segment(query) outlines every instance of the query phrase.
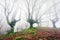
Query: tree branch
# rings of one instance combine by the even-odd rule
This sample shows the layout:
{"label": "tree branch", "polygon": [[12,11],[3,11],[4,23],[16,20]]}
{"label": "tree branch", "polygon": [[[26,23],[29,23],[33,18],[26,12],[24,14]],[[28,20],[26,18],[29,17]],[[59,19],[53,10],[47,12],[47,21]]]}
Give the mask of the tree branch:
{"label": "tree branch", "polygon": [[34,11],[34,9],[36,5],[37,0],[35,0],[32,8],[31,18],[32,18]]}
{"label": "tree branch", "polygon": [[10,15],[13,10],[15,2],[15,0],[14,0],[13,5],[11,9],[8,13],[8,17]]}

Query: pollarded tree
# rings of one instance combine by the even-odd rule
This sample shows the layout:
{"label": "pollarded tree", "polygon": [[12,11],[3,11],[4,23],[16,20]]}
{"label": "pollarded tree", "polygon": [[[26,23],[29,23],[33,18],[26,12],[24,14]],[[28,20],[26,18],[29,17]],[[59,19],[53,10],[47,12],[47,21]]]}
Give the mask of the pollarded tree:
{"label": "pollarded tree", "polygon": [[[38,14],[40,14],[40,10],[43,5],[44,2],[39,0],[26,0],[26,2],[27,6],[26,4],[27,12],[25,12],[29,15],[27,16],[26,14],[27,17],[27,22],[30,24],[30,28],[32,28],[34,23],[37,23],[39,25],[40,22],[41,24],[41,18],[44,14],[45,16],[45,13],[41,15]],[[39,4],[38,5],[38,3],[39,3]]]}
{"label": "pollarded tree", "polygon": [[[37,0],[35,0],[33,5],[31,9],[30,8],[30,1],[32,0],[26,0],[27,8],[28,16],[27,17],[27,21],[30,25],[30,28],[32,28],[34,23],[36,23],[36,22],[33,18],[34,9],[36,5]],[[32,10],[32,11],[31,12],[31,10]]]}
{"label": "pollarded tree", "polygon": [[[52,23],[54,28],[56,28],[56,23],[58,22],[58,18],[56,13],[55,16],[57,16],[53,19],[49,18]],[[50,15],[49,13],[50,17],[52,16]]]}
{"label": "pollarded tree", "polygon": [[0,3],[0,4],[3,8],[4,10],[4,14],[6,18],[7,22],[10,26],[11,28],[10,32],[14,32],[14,27],[17,22],[21,20],[21,19],[16,20],[15,18],[17,13],[17,9],[14,11],[11,22],[9,21],[9,17],[12,12],[14,8],[14,6],[17,0],[14,0],[13,3],[12,7],[10,9],[9,6],[10,2],[9,4],[10,0],[9,1],[8,3],[7,0],[4,0],[4,5]]}
{"label": "pollarded tree", "polygon": [[[49,18],[53,25],[54,28],[56,28],[56,24],[59,21],[58,15],[57,14],[59,14],[57,13],[56,6],[57,4],[56,5],[54,1],[53,2],[54,4],[53,4],[53,10],[54,10],[54,13],[55,13],[54,16],[51,15],[51,13],[49,13],[49,16],[50,18]],[[54,17],[52,20],[51,16]],[[50,12],[51,12],[51,11]],[[52,13],[53,14],[53,13]]]}

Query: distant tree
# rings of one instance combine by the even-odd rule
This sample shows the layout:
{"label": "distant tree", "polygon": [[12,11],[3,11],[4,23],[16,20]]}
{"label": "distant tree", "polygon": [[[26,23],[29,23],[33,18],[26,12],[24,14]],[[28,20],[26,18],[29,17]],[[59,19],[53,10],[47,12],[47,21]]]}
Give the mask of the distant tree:
{"label": "distant tree", "polygon": [[[52,19],[51,16],[53,15],[50,15],[52,13],[49,13],[49,16],[51,18],[49,18],[52,23],[54,28],[56,28],[56,23],[57,23],[59,19],[57,13],[58,15],[56,8],[56,4],[53,5],[53,7],[55,14],[54,15],[56,15],[52,17],[56,17]],[[52,2],[54,3],[54,1]]]}

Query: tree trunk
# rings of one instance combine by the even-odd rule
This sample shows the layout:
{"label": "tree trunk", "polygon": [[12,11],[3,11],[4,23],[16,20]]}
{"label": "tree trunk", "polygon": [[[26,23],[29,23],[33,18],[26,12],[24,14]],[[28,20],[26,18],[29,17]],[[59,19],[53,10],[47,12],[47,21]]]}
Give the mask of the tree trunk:
{"label": "tree trunk", "polygon": [[56,28],[55,22],[53,22],[53,27]]}
{"label": "tree trunk", "polygon": [[37,25],[38,23],[38,28],[40,26],[38,22]]}
{"label": "tree trunk", "polygon": [[11,33],[15,32],[14,31],[14,27],[11,28]]}
{"label": "tree trunk", "polygon": [[33,28],[33,23],[30,23],[30,28]]}
{"label": "tree trunk", "polygon": [[9,24],[11,27],[10,33],[13,33],[14,31],[14,27],[16,23],[9,23]]}

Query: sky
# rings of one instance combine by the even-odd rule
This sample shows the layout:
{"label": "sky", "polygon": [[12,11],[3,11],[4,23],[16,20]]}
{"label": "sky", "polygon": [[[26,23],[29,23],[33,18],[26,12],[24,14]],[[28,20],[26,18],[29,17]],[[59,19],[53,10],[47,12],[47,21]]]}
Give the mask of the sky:
{"label": "sky", "polygon": [[[49,20],[49,16],[48,13],[50,13],[52,16],[51,15],[52,19],[56,16],[54,15],[55,13],[53,8],[54,8],[54,3],[56,7],[56,11],[58,15],[59,21],[56,23],[57,28],[60,28],[60,0],[40,0],[36,3],[36,8],[38,8],[39,7],[39,5],[42,5],[40,11],[39,11],[39,17],[40,15],[45,14],[45,15],[42,17],[42,23],[41,24],[43,27],[53,27],[52,22]],[[15,0],[14,8],[13,8],[13,11],[11,12],[11,15],[9,16],[9,21],[10,21],[14,19],[14,17],[12,18],[12,16],[17,15],[15,17],[16,20],[18,20],[21,17],[21,21],[20,21],[16,23],[16,26],[14,27],[15,28],[14,30],[17,31],[17,28],[19,28],[20,30],[26,28],[26,25],[29,26],[29,23],[25,21],[26,20],[26,16],[27,15],[26,12],[27,12],[27,8],[26,7],[27,7],[26,2],[25,0]],[[0,31],[0,32],[4,32],[8,30],[10,30],[11,27],[8,25],[4,14],[4,10],[3,7],[1,6],[2,3],[4,5],[4,0],[0,0],[0,20],[2,21],[0,22],[0,26],[3,25]],[[14,0],[8,0],[6,1],[9,9],[7,11],[9,10],[10,11],[12,7]],[[34,0],[30,0],[30,10],[33,11],[31,9],[33,5]],[[35,23],[34,25],[36,26],[38,24]],[[37,11],[37,9],[34,9],[35,11]],[[16,13],[16,14],[13,14],[13,13]],[[20,13],[22,13],[20,14]],[[35,14],[34,15],[35,16]],[[9,2],[10,1],[10,2]],[[9,3],[9,4],[8,3]],[[38,5],[39,4],[39,5]],[[45,13],[46,13],[46,14]],[[28,24],[28,25],[27,24]]]}

